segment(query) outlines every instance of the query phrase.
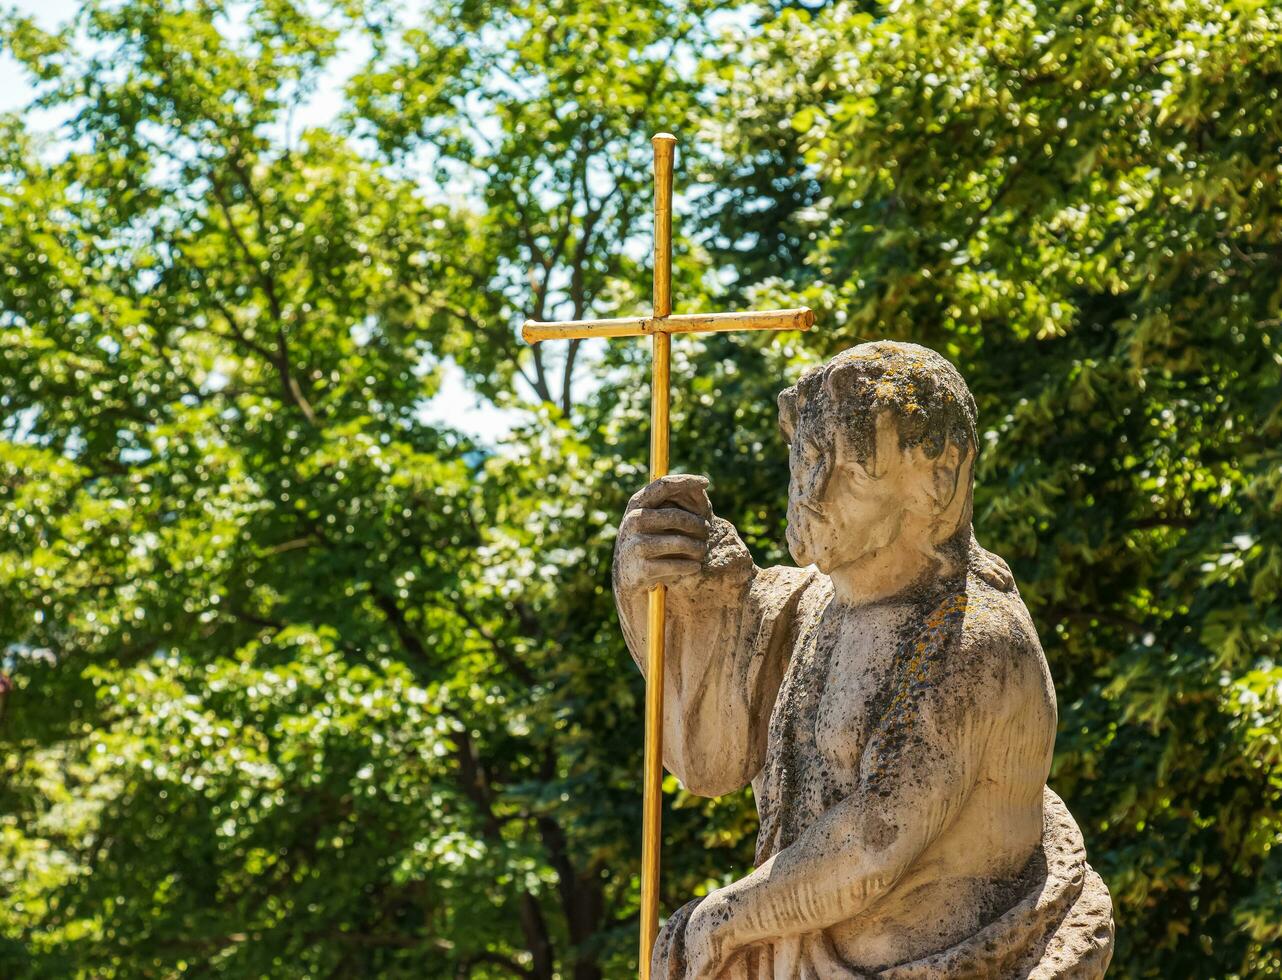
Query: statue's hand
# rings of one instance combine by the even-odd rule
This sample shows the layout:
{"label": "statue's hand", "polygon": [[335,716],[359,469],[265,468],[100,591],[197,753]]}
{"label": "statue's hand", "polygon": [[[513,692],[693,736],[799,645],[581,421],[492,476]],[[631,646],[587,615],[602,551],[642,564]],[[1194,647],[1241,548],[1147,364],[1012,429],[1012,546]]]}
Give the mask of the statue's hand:
{"label": "statue's hand", "polygon": [[716,980],[727,965],[724,936],[729,909],[714,891],[704,898],[692,901],[681,907],[666,921],[656,940],[653,953],[651,976],[656,980]]}
{"label": "statue's hand", "polygon": [[685,929],[685,968],[684,980],[718,980],[735,950],[728,949],[732,906],[725,898],[721,891],[714,891],[704,898],[691,913]]}
{"label": "statue's hand", "polygon": [[616,550],[618,583],[625,589],[647,589],[656,584],[671,584],[699,572],[707,552],[712,510],[706,491],[708,480],[704,477],[685,474],[677,474],[660,478],[636,493],[630,500],[621,525]]}
{"label": "statue's hand", "polygon": [[655,980],[684,980],[686,974],[685,941],[685,931],[691,915],[701,901],[697,899],[681,907],[667,919],[655,940],[651,962],[651,977]]}

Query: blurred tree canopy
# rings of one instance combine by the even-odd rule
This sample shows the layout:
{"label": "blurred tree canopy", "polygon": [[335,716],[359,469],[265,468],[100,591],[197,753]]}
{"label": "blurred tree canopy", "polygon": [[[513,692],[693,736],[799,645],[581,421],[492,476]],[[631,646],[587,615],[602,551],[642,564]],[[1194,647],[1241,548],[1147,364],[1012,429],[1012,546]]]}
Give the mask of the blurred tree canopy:
{"label": "blurred tree canopy", "polygon": [[[782,560],[786,457],[775,433],[773,394],[803,366],[874,336],[923,341],[955,360],[977,394],[984,438],[976,510],[980,540],[1010,560],[1041,633],[1061,697],[1054,786],[1071,805],[1116,902],[1116,977],[1268,977],[1282,972],[1282,285],[1282,10],[1262,0],[1171,0],[746,6],[713,2],[446,2],[411,11],[377,2],[94,0],[60,32],[8,14],[0,36],[37,85],[33,113],[0,117],[0,645],[14,688],[2,702],[0,974],[19,977],[617,977],[635,970],[641,683],[622,650],[608,585],[614,522],[645,473],[645,353],[638,345],[522,347],[515,330],[525,316],[627,315],[646,307],[649,134],[679,133],[677,307],[807,302],[820,313],[812,335],[678,342],[673,466],[711,474],[716,510],[739,525],[761,564]],[[711,803],[669,784],[663,899],[668,910],[749,865],[755,818],[746,793]],[[499,446],[479,445],[429,412],[445,369],[521,420]],[[342,83],[342,109],[325,125],[297,125],[315,92]]]}

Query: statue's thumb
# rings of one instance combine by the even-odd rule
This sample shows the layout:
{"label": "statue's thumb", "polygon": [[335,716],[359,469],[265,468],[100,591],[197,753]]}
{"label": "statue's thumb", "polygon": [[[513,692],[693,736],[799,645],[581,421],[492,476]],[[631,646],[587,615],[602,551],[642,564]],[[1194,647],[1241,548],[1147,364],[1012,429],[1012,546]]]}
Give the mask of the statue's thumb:
{"label": "statue's thumb", "polygon": [[706,519],[711,517],[711,506],[706,492],[709,482],[706,477],[687,474],[672,474],[658,479],[638,493],[630,502],[629,509],[640,507],[653,508],[668,506],[679,508]]}

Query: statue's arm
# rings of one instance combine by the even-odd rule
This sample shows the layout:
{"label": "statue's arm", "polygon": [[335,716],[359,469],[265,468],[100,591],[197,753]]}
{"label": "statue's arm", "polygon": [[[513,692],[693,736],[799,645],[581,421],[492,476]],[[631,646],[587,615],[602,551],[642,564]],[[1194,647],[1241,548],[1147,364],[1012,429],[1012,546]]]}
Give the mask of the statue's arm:
{"label": "statue's arm", "polygon": [[688,940],[692,956],[715,962],[752,943],[822,929],[850,919],[869,908],[909,869],[961,810],[978,779],[991,713],[984,698],[964,695],[966,681],[953,670],[925,689],[906,683],[904,712],[888,711],[863,752],[858,790],[825,812],[807,831],[745,878],[710,895],[696,911]]}
{"label": "statue's arm", "polygon": [[797,596],[814,573],[796,569],[758,569],[732,524],[714,516],[706,495],[706,479],[679,474],[654,482],[634,496],[621,524],[614,561],[614,590],[622,628],[631,655],[644,674],[647,661],[648,592],[657,581],[666,584],[664,763],[693,794],[718,796],[746,786],[763,765],[769,717],[791,646],[786,640]]}

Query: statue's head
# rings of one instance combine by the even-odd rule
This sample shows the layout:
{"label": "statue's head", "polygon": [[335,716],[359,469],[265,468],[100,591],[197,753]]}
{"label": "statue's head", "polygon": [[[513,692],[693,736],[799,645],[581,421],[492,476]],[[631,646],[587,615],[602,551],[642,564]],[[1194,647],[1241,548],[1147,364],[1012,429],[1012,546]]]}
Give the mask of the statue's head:
{"label": "statue's head", "polygon": [[842,352],[826,364],[811,370],[779,396],[781,427],[790,447],[790,494],[787,537],[791,553],[799,565],[815,564],[826,574],[885,549],[914,549],[930,557],[958,556],[970,539],[973,464],[977,453],[975,402],[959,372],[939,354],[917,345],[887,341],[864,344]]}

